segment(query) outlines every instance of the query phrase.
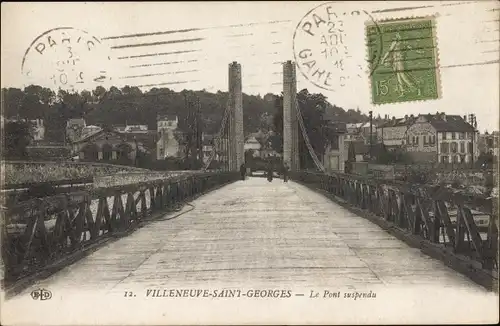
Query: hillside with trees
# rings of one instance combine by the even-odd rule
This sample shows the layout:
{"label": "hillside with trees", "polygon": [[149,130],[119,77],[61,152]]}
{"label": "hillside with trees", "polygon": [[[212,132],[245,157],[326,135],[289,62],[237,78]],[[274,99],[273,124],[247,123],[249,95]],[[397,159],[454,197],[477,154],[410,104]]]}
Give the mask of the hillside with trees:
{"label": "hillside with trees", "polygon": [[[189,121],[198,102],[200,106],[203,132],[213,134],[218,132],[228,99],[228,92],[187,91],[176,92],[167,88],[154,88],[144,92],[137,87],[126,86],[120,89],[113,86],[108,90],[100,86],[93,90],[72,93],[62,90],[57,91],[34,85],[23,88],[2,88],[3,118],[34,119],[43,119],[45,127],[45,140],[52,142],[64,142],[66,122],[72,118],[85,118],[87,125],[97,125],[103,127],[147,124],[148,129],[156,130],[157,115],[178,115],[180,131],[188,131],[190,127]],[[324,150],[326,138],[325,119],[349,123],[365,121],[369,118],[358,110],[345,110],[328,102],[322,94],[310,94],[306,89],[298,93],[298,98],[311,142],[319,156]],[[282,97],[270,94],[264,96],[243,94],[244,120],[245,135],[261,131],[266,134],[272,131],[276,132],[270,139],[273,149],[282,152],[282,122],[280,118],[282,106]],[[6,138],[8,145],[19,140]],[[13,126],[8,127],[17,130],[20,126]],[[302,139],[299,146],[305,146]],[[305,153],[305,148],[301,148],[301,152]],[[25,141],[24,133],[21,141]]]}

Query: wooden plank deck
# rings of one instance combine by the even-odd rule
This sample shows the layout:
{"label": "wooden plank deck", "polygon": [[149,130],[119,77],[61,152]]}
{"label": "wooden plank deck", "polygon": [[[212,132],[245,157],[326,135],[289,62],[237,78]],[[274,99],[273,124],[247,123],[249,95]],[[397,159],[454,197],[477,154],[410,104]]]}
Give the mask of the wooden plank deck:
{"label": "wooden plank deck", "polygon": [[304,289],[315,288],[352,290],[395,289],[417,287],[423,290],[462,290],[467,293],[486,294],[485,290],[468,279],[447,267],[440,261],[432,259],[390,235],[371,222],[348,211],[321,195],[299,184],[275,179],[271,184],[265,178],[251,178],[244,181],[239,181],[196,199],[193,203],[194,209],[174,219],[153,222],[126,237],[106,245],[94,253],[33,286],[6,303],[13,304],[30,299],[29,292],[40,287],[48,289],[57,297],[75,297],[75,293],[122,297],[127,290],[144,297],[145,289],[181,289],[190,288],[207,289],[217,287],[255,289]]}

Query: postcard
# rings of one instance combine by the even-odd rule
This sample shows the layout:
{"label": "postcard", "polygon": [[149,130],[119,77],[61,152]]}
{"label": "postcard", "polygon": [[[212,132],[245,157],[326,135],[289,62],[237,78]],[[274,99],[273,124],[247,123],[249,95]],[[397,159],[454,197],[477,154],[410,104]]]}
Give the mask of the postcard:
{"label": "postcard", "polygon": [[495,1],[456,1],[210,2],[3,2],[1,8],[1,251],[0,317],[2,325],[253,325],[480,324],[499,323],[498,268],[499,44],[499,3]]}

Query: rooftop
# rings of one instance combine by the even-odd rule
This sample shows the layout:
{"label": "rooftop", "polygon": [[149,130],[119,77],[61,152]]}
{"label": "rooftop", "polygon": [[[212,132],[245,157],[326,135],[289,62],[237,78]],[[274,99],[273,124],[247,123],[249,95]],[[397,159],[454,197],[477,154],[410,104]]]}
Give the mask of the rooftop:
{"label": "rooftop", "polygon": [[158,121],[162,120],[163,121],[175,121],[179,118],[175,115],[167,114],[163,115],[158,115],[157,118]]}
{"label": "rooftop", "polygon": [[393,118],[378,125],[378,128],[399,127],[402,126],[407,126],[413,124],[416,120],[417,118],[413,116],[406,116],[402,118],[397,118],[393,117]]}
{"label": "rooftop", "polygon": [[81,125],[85,126],[85,119],[81,118],[72,118],[67,121],[67,125]]}
{"label": "rooftop", "polygon": [[259,141],[255,138],[257,137],[251,136],[250,136],[245,139],[245,143],[259,143]]}
{"label": "rooftop", "polygon": [[475,128],[469,123],[464,120],[462,116],[456,115],[445,115],[443,112],[442,114],[428,115],[420,115],[426,117],[427,121],[429,121],[432,126],[438,131],[464,132],[474,132]]}
{"label": "rooftop", "polygon": [[345,123],[338,122],[334,123],[329,121],[328,126],[329,131],[336,133],[346,133],[347,131],[347,124]]}
{"label": "rooftop", "polygon": [[443,112],[444,113],[437,113],[433,114],[421,114],[416,117],[412,115],[401,118],[393,118],[380,125],[379,124],[379,128],[383,128],[403,126],[407,126],[413,124],[420,118],[424,118],[424,120],[428,122],[438,131],[465,132],[473,132],[475,128],[462,117],[458,115],[447,115]]}
{"label": "rooftop", "polygon": [[147,132],[148,130],[148,129],[147,125],[127,125],[124,130],[124,132]]}

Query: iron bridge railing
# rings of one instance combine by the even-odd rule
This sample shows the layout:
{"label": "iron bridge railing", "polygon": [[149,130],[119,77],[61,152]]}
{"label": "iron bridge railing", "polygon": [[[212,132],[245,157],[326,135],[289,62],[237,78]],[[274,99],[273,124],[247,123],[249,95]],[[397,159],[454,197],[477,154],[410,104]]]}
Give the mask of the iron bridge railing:
{"label": "iron bridge railing", "polygon": [[470,277],[475,281],[489,288],[498,284],[498,209],[493,206],[493,199],[454,193],[448,189],[419,185],[413,185],[402,182],[369,178],[341,173],[327,174],[316,172],[297,171],[290,174],[291,178],[307,186],[325,191],[349,207],[359,210],[362,216],[369,217],[372,221],[385,228],[394,231],[392,233],[411,245],[420,248],[426,253],[444,261],[453,268]]}
{"label": "iron bridge railing", "polygon": [[182,204],[194,196],[211,190],[219,186],[238,180],[239,176],[238,172],[207,172],[142,183],[81,191],[30,200],[15,204],[11,207],[2,207],[1,213],[2,245],[2,257],[4,264],[4,286],[8,286],[25,277],[36,273],[63,261],[73,254],[95,245],[109,237],[125,235],[137,228],[141,222],[149,220],[163,213],[175,210]]}

